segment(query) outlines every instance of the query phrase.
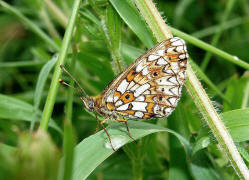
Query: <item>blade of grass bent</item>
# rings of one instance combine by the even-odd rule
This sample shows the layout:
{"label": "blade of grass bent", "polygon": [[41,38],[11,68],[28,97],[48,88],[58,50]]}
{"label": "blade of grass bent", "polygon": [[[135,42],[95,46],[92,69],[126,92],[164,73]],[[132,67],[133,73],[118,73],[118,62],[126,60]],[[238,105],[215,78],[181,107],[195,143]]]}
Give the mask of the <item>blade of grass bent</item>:
{"label": "blade of grass bent", "polygon": [[[110,148],[105,147],[107,143],[110,144],[104,131],[103,130],[85,139],[81,142],[75,147],[74,158],[73,173],[72,180],[79,180],[86,179],[89,175],[97,166],[115,152]],[[137,121],[128,121],[130,131],[134,139],[138,139],[155,132],[167,132],[171,133],[176,136],[181,144],[184,148],[187,156],[190,157],[191,152],[191,148],[186,139],[177,133],[173,131],[163,127],[143,122]],[[112,139],[112,144],[116,139],[120,143],[119,146],[120,147],[132,141],[130,137],[128,136],[125,125],[122,123],[116,123],[108,126],[107,130],[110,135]]]}

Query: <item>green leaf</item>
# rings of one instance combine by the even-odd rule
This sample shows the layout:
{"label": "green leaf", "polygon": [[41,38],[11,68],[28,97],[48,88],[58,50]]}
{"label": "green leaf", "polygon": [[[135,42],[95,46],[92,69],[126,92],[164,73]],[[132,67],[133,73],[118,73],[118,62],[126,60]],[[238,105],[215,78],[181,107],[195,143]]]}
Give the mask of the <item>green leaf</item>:
{"label": "green leaf", "polygon": [[248,133],[249,131],[249,108],[245,109],[239,109],[226,112],[221,114],[221,117],[224,123],[231,135],[234,141],[237,142],[248,141],[249,139]]}
{"label": "green leaf", "polygon": [[237,148],[240,153],[246,162],[249,163],[249,154],[247,150],[242,146],[241,145],[237,145]]}
{"label": "green leaf", "polygon": [[36,85],[34,96],[34,106],[35,108],[39,108],[40,103],[42,95],[42,93],[44,89],[45,83],[49,74],[51,70],[54,66],[57,61],[58,57],[56,54],[54,57],[43,66],[39,74],[39,75]]}
{"label": "green leaf", "polygon": [[34,125],[34,124],[36,120],[38,112],[39,112],[39,107],[42,95],[47,78],[50,72],[54,66],[57,61],[58,57],[56,54],[54,57],[43,66],[39,74],[39,76],[36,85],[34,96],[34,115],[32,119],[30,127],[32,132]]}
{"label": "green leaf", "polygon": [[200,150],[205,148],[208,147],[208,146],[211,142],[210,137],[204,136],[206,137],[202,137],[196,141],[195,146],[193,148],[192,155],[193,155]]}
{"label": "green leaf", "polygon": [[225,95],[227,99],[230,99],[230,103],[224,102],[224,111],[228,111],[230,110],[243,108],[242,107],[245,95],[246,94],[248,94],[249,93],[245,91],[246,89],[246,87],[249,81],[249,76],[246,74],[240,78],[236,75],[231,79],[226,91]]}
{"label": "green leaf", "polygon": [[[110,148],[106,148],[105,146],[109,145],[109,140],[108,142],[107,136],[103,130],[85,139],[77,145],[75,149],[73,171],[73,180],[77,180],[86,179],[89,175],[95,168],[112,154],[115,152]],[[155,132],[167,132],[171,133],[176,136],[185,150],[186,153],[190,158],[191,150],[187,140],[177,133],[171,130],[155,125],[147,123],[136,121],[130,121],[128,122],[131,134],[132,134],[133,138],[138,139]],[[120,123],[116,123],[108,126],[107,130],[111,137],[114,147],[120,147],[127,143],[131,142],[131,138],[127,134],[126,127]]]}
{"label": "green leaf", "polygon": [[[34,113],[34,107],[31,105],[25,102],[20,100],[6,95],[0,94],[0,118],[5,119],[16,120],[31,121]],[[56,123],[52,120],[51,122],[50,120],[49,126],[53,128],[59,132],[62,133],[61,129],[60,129]],[[38,116],[39,118],[41,117],[41,113],[39,110]]]}
{"label": "green leaf", "polygon": [[118,13],[124,21],[146,46],[146,47],[150,48],[154,46],[155,43],[154,43],[152,38],[153,36],[151,32],[148,28],[145,21],[143,21],[138,11],[133,3],[129,0],[121,0],[123,1],[117,0],[109,0]]}

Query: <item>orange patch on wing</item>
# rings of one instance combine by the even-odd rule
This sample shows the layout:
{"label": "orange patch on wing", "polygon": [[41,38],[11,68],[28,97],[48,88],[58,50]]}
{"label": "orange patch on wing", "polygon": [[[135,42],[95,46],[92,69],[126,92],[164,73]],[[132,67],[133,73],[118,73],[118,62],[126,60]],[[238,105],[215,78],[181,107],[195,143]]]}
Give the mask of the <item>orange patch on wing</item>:
{"label": "orange patch on wing", "polygon": [[146,119],[152,118],[151,117],[151,115],[153,114],[149,113],[144,113],[144,114],[143,118]]}
{"label": "orange patch on wing", "polygon": [[139,74],[138,73],[134,79],[135,82],[138,83],[140,82],[143,77],[140,73]]}
{"label": "orange patch on wing", "polygon": [[155,102],[153,100],[154,96],[155,95],[146,95],[145,98],[145,102]]}
{"label": "orange patch on wing", "polygon": [[119,91],[115,91],[114,96],[118,96],[116,97],[120,98],[121,94]]}
{"label": "orange patch on wing", "polygon": [[154,103],[149,103],[146,108],[148,113],[155,113],[153,111]]}
{"label": "orange patch on wing", "polygon": [[133,101],[134,101],[135,97],[134,99],[134,94],[131,92],[126,92],[121,96],[120,100],[121,99],[125,104],[130,102]]}
{"label": "orange patch on wing", "polygon": [[128,82],[132,81],[136,75],[137,73],[136,74],[135,70],[131,70],[127,76],[126,78]]}
{"label": "orange patch on wing", "polygon": [[169,60],[172,62],[176,62],[179,61],[179,54],[177,53],[172,54],[174,53],[170,53],[167,58]]}
{"label": "orange patch on wing", "polygon": [[135,111],[131,110],[127,110],[123,112],[125,112],[125,113],[130,115],[134,115]]}
{"label": "orange patch on wing", "polygon": [[106,106],[108,108],[106,109],[112,110],[116,109],[115,108],[114,104],[109,102],[108,102]]}

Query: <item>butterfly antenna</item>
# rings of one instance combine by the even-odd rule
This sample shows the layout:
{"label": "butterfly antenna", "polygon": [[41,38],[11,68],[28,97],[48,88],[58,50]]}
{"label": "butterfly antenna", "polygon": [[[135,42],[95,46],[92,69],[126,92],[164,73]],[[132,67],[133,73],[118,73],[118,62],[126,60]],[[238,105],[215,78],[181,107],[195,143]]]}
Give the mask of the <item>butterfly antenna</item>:
{"label": "butterfly antenna", "polygon": [[[87,97],[87,95],[83,88],[82,88],[77,80],[67,71],[63,65],[60,65],[60,67],[64,73],[65,72],[68,76],[69,75],[72,80],[77,84],[80,89],[80,90],[84,97]],[[70,87],[72,87],[72,88],[77,90],[77,89],[71,86],[67,83],[60,79],[59,82],[62,84],[66,85]]]}
{"label": "butterfly antenna", "polygon": [[67,86],[71,88],[79,93],[81,93],[81,91],[79,89],[72,86],[66,82],[61,79],[59,79],[59,83],[63,85]]}

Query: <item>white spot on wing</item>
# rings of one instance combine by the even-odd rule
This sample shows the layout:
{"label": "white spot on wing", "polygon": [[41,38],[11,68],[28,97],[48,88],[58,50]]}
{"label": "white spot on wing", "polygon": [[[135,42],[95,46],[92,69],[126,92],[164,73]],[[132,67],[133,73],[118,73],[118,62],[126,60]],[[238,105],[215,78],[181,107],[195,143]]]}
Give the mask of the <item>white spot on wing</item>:
{"label": "white spot on wing", "polygon": [[177,62],[171,62],[171,64],[170,64],[173,70],[174,69],[179,69],[178,64]]}
{"label": "white spot on wing", "polygon": [[185,59],[186,58],[185,54],[180,54],[182,55],[179,55],[180,60],[181,59]]}
{"label": "white spot on wing", "polygon": [[182,53],[184,52],[183,46],[178,46],[176,49],[177,52]]}
{"label": "white spot on wing", "polygon": [[179,78],[184,79],[185,79],[185,73],[183,72],[179,72],[178,76],[179,74]]}
{"label": "white spot on wing", "polygon": [[159,105],[156,104],[154,107],[154,113],[157,114],[158,114],[159,109],[160,109]]}
{"label": "white spot on wing", "polygon": [[134,95],[134,97],[138,97],[140,95],[145,91],[150,88],[150,86],[147,82],[146,84],[144,84],[135,90]]}
{"label": "white spot on wing", "polygon": [[142,62],[138,64],[136,68],[136,72],[140,72],[146,65],[146,64]]}
{"label": "white spot on wing", "polygon": [[151,91],[147,90],[142,94],[150,94],[150,92]]}
{"label": "white spot on wing", "polygon": [[146,111],[146,109],[147,103],[143,102],[132,102],[133,108],[132,106],[132,110],[139,111],[147,112]]}
{"label": "white spot on wing", "polygon": [[133,91],[137,89],[137,88],[141,86],[138,84],[136,84],[129,90]]}
{"label": "white spot on wing", "polygon": [[142,95],[138,97],[134,100],[137,101],[144,101],[145,99],[146,98]]}
{"label": "white spot on wing", "polygon": [[175,76],[173,76],[169,78],[168,81],[169,81],[174,84],[178,84],[177,80]]}
{"label": "white spot on wing", "polygon": [[125,104],[117,108],[118,111],[127,110],[129,105],[129,103],[128,103],[126,104]]}
{"label": "white spot on wing", "polygon": [[157,64],[159,65],[163,65],[168,64],[167,61],[163,60],[165,59],[161,57],[161,58],[158,59]]}
{"label": "white spot on wing", "polygon": [[120,91],[122,95],[124,92],[125,92],[129,84],[130,83],[126,81],[128,80],[124,79],[120,84],[117,89],[117,91]]}
{"label": "white spot on wing", "polygon": [[135,112],[135,114],[134,115],[140,118],[142,118],[144,114],[141,112]]}
{"label": "white spot on wing", "polygon": [[114,93],[111,93],[107,98],[106,102],[107,101],[108,102],[113,102],[114,99],[113,98]]}
{"label": "white spot on wing", "polygon": [[158,54],[160,56],[164,56],[165,52],[165,50],[163,49],[161,50],[159,50],[155,53]]}
{"label": "white spot on wing", "polygon": [[119,106],[123,104],[124,103],[120,100],[116,102],[115,105],[115,106]]}
{"label": "white spot on wing", "polygon": [[148,68],[149,67],[145,67],[142,72],[142,76],[143,74],[144,76],[148,74],[149,73]]}
{"label": "white spot on wing", "polygon": [[175,37],[169,40],[172,42],[172,46],[180,46],[185,45],[185,41],[177,37]]}
{"label": "white spot on wing", "polygon": [[171,112],[172,112],[173,108],[165,108],[164,110],[168,116]]}
{"label": "white spot on wing", "polygon": [[175,85],[175,84],[168,80],[167,77],[163,77],[161,78],[156,80],[156,82],[158,85],[169,86]]}
{"label": "white spot on wing", "polygon": [[173,87],[172,89],[171,87],[171,91],[174,95],[178,95],[178,92],[179,88],[177,87]]}
{"label": "white spot on wing", "polygon": [[177,98],[173,97],[171,98],[168,99],[168,101],[173,105],[171,106],[175,106],[177,101]]}
{"label": "white spot on wing", "polygon": [[159,58],[160,56],[152,54],[150,56],[149,54],[148,61],[153,61]]}
{"label": "white spot on wing", "polygon": [[172,52],[175,48],[176,47],[171,47],[167,49],[167,53],[168,53]]}
{"label": "white spot on wing", "polygon": [[120,98],[118,96],[114,96],[114,102],[115,102]]}
{"label": "white spot on wing", "polygon": [[127,88],[127,90],[128,90],[135,85],[135,82],[133,81],[131,81]]}

